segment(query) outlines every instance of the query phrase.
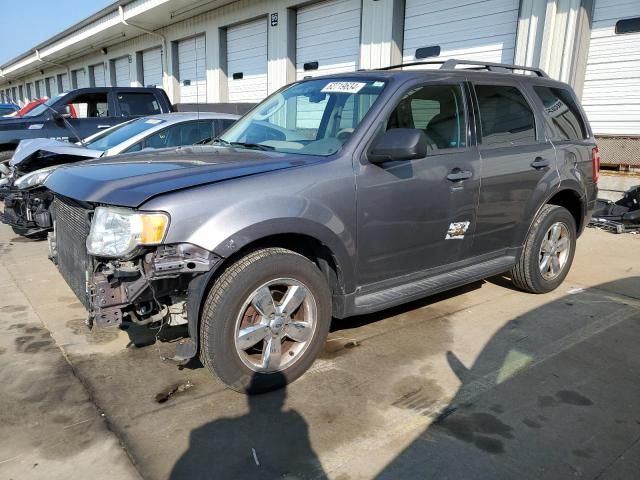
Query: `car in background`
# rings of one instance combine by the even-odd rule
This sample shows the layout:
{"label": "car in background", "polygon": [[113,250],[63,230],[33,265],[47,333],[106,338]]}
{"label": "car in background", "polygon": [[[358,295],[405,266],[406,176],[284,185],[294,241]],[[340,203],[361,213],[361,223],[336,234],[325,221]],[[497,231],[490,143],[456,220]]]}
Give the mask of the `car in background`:
{"label": "car in background", "polygon": [[77,144],[47,139],[26,140],[21,143],[9,165],[10,169],[9,175],[0,181],[0,199],[4,200],[4,212],[0,214],[0,221],[11,226],[16,233],[31,237],[36,237],[47,232],[51,226],[49,206],[53,196],[42,184],[55,168],[65,164],[93,158],[105,157],[151,149],[166,149],[210,142],[238,120],[238,115],[219,113],[190,113],[182,112],[137,118],[98,133]]}
{"label": "car in background", "polygon": [[11,103],[0,103],[0,118],[14,113],[20,110],[20,108],[18,105]]}
{"label": "car in background", "polygon": [[[19,118],[25,116],[29,112],[39,105],[44,103],[49,99],[46,97],[38,99],[32,100],[19,110],[10,114],[6,115],[1,118]],[[70,107],[70,112],[71,118],[78,118],[72,104]]]}
{"label": "car in background", "polygon": [[0,164],[5,163],[13,157],[13,153],[21,140],[37,138],[51,138],[76,142],[93,134],[139,116],[153,115],[172,112],[174,108],[164,90],[156,88],[118,87],[91,87],[64,92],[35,107],[21,117],[7,118],[0,121]]}

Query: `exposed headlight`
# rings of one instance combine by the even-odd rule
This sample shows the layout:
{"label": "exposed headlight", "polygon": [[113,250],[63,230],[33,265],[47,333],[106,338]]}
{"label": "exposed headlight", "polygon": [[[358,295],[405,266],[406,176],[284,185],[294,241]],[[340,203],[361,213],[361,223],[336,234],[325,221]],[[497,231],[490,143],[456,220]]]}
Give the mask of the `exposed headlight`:
{"label": "exposed headlight", "polygon": [[47,168],[41,169],[27,174],[17,179],[14,184],[17,188],[21,189],[25,189],[40,185],[42,185],[56,167],[49,167]]}
{"label": "exposed headlight", "polygon": [[164,213],[155,213],[137,212],[129,209],[109,207],[98,207],[95,211],[86,243],[88,253],[95,256],[116,258],[125,256],[140,245],[152,245],[161,243],[164,237],[169,224],[169,216]]}

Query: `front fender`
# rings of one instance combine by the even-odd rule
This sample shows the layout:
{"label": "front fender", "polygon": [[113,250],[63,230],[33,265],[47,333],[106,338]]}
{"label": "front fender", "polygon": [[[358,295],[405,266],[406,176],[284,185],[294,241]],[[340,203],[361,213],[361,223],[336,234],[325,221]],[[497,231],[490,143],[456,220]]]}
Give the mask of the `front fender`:
{"label": "front fender", "polygon": [[255,241],[274,235],[287,234],[305,235],[313,238],[325,245],[332,252],[341,274],[342,285],[347,293],[355,290],[354,268],[356,255],[355,185],[350,162],[333,162],[330,169],[326,164],[268,173],[170,193],[153,199],[143,205],[144,209],[167,211],[171,217],[170,226],[164,243],[191,243],[226,258]]}

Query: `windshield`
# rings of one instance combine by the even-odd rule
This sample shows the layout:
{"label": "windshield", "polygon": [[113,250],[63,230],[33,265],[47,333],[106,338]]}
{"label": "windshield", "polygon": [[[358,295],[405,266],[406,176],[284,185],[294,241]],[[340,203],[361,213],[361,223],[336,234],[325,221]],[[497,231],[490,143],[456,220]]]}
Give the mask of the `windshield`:
{"label": "windshield", "polygon": [[51,106],[66,94],[63,93],[51,98],[42,104],[39,105],[23,115],[23,117],[31,117],[38,116],[42,114],[48,110],[47,106]]}
{"label": "windshield", "polygon": [[87,148],[104,151],[116,146],[129,139],[143,132],[166,122],[165,120],[147,117],[133,120],[119,125],[99,134],[93,136],[85,145]]}
{"label": "windshield", "polygon": [[295,84],[268,98],[226,131],[217,142],[241,147],[266,149],[281,152],[328,156],[337,152],[353,133],[371,107],[380,95],[386,85],[385,81],[362,78],[346,78],[315,79]]}

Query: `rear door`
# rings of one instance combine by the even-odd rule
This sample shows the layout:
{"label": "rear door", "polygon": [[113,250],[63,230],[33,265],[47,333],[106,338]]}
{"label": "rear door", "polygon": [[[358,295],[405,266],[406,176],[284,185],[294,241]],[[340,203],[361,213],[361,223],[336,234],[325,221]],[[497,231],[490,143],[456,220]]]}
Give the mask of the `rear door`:
{"label": "rear door", "polygon": [[558,180],[555,149],[545,135],[543,119],[532,106],[533,102],[520,85],[512,80],[494,80],[486,82],[480,81],[474,82],[479,120],[479,150],[482,161],[482,184],[472,251],[474,256],[483,255],[495,256],[509,254],[508,248],[521,246],[531,221],[541,202]]}
{"label": "rear door", "polygon": [[148,91],[146,92],[133,90],[129,91],[120,89],[115,92],[116,108],[116,116],[120,118],[120,122],[136,117],[154,115],[163,113],[163,108],[155,93]]}
{"label": "rear door", "polygon": [[463,82],[416,84],[405,90],[390,103],[385,125],[386,130],[397,128],[415,128],[423,130],[429,139],[431,147],[426,157],[409,161],[393,162],[378,165],[364,162],[357,176],[358,260],[360,280],[363,284],[374,284],[387,279],[430,270],[434,273],[455,267],[454,263],[463,261],[469,257],[480,183],[480,164],[478,152],[469,135],[469,115],[465,105],[465,90]]}

